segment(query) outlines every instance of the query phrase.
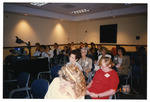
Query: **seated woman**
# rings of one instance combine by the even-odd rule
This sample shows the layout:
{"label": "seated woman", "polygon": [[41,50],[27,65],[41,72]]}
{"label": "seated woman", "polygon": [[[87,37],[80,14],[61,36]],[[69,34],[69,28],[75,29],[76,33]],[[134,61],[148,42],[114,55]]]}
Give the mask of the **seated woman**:
{"label": "seated woman", "polygon": [[108,52],[108,51],[106,47],[101,47],[100,52],[101,53],[98,57],[98,59],[96,63],[95,61],[95,66],[94,70],[96,71],[100,68],[99,63],[100,59],[103,57],[107,57],[111,58],[112,56],[106,53]]}
{"label": "seated woman", "polygon": [[87,89],[88,89],[86,94],[91,96],[93,100],[94,99],[109,99],[109,95],[110,96],[115,94],[118,87],[119,81],[118,75],[116,71],[110,68],[114,66],[114,63],[112,63],[111,58],[107,57],[104,57],[100,59],[99,64],[101,67],[102,68],[98,70],[95,75],[92,81],[87,85]]}
{"label": "seated woman", "polygon": [[117,51],[118,53],[118,55],[115,55],[114,58],[113,62],[114,62],[118,71],[118,74],[121,75],[128,75],[129,68],[130,64],[130,57],[127,55],[125,55],[125,49],[123,47],[119,47]]}
{"label": "seated woman", "polygon": [[92,59],[86,56],[87,54],[87,50],[84,48],[82,48],[81,51],[81,56],[83,56],[79,59],[78,63],[81,65],[86,78],[87,80],[88,78],[87,82],[88,80],[91,81],[91,79],[89,79],[89,73],[91,72],[92,66]]}
{"label": "seated woman", "polygon": [[121,85],[125,85],[126,83],[125,84],[126,80],[125,82],[125,77],[129,76],[128,75],[130,64],[130,57],[127,55],[125,55],[125,49],[122,47],[120,47],[117,49],[118,55],[115,55],[114,58],[113,62],[115,63],[115,68],[116,66],[119,75],[120,81],[119,87],[121,87]]}
{"label": "seated woman", "polygon": [[75,50],[72,50],[70,56],[69,57],[69,61],[66,65],[66,66],[70,65],[74,65],[78,67],[80,70],[80,71],[84,71],[83,70],[80,64],[77,62],[80,57],[79,53]]}
{"label": "seated woman", "polygon": [[84,99],[85,94],[86,90],[86,84],[84,76],[77,66],[73,65],[69,65],[71,66],[63,66],[59,72],[58,71],[59,77],[55,78],[50,85],[48,90],[45,96],[45,99]]}

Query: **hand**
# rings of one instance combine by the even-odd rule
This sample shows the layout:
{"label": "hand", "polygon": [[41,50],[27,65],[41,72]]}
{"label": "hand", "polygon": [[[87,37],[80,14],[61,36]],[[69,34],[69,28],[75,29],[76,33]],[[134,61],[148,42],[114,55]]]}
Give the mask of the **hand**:
{"label": "hand", "polygon": [[91,91],[89,95],[94,98],[98,98],[98,94],[93,93],[93,91],[92,93]]}
{"label": "hand", "polygon": [[90,93],[87,89],[86,91],[86,95],[90,95]]}

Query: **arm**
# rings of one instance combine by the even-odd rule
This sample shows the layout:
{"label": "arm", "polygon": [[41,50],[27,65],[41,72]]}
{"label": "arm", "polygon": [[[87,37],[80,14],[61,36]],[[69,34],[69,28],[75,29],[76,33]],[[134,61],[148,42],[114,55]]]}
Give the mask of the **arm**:
{"label": "arm", "polygon": [[103,97],[104,97],[108,96],[113,95],[117,92],[116,91],[112,89],[109,90],[101,93],[98,93],[98,94],[91,92],[88,94],[92,97],[98,98]]}
{"label": "arm", "polygon": [[86,88],[88,88],[86,89],[90,88],[93,82],[92,80],[87,86]]}
{"label": "arm", "polygon": [[89,73],[90,72],[92,68],[90,68],[84,72]]}

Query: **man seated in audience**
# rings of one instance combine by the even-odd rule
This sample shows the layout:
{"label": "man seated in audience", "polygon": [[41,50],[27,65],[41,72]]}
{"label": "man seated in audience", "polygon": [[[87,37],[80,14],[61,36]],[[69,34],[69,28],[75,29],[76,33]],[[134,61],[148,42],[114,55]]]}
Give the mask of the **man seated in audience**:
{"label": "man seated in audience", "polygon": [[46,52],[49,56],[50,60],[51,61],[54,55],[53,52],[53,50],[51,50],[50,46],[46,46]]}
{"label": "man seated in audience", "polygon": [[60,57],[59,55],[61,51],[57,43],[55,43],[54,46],[53,55],[54,53],[53,59],[54,57],[54,63],[57,63],[55,64],[59,63]]}
{"label": "man seated in audience", "polygon": [[40,56],[41,52],[40,51],[40,43],[36,43],[35,46],[36,46],[35,53],[34,52],[33,56]]}
{"label": "man seated in audience", "polygon": [[65,49],[61,50],[60,54],[60,58],[61,62],[68,62],[69,60],[69,51],[67,47],[68,46],[64,46],[64,48]]}
{"label": "man seated in audience", "polygon": [[73,41],[72,43],[71,41],[71,50],[76,50],[76,48]]}
{"label": "man seated in audience", "polygon": [[[92,66],[92,59],[87,57],[86,54],[87,56],[87,51],[84,47],[82,50],[81,48],[81,56],[82,56],[79,60],[78,62],[81,66],[84,72],[84,74],[86,78],[87,79],[88,79],[89,75],[90,70],[91,72]],[[89,81],[87,80],[88,82],[91,81],[89,78]]]}
{"label": "man seated in audience", "polygon": [[50,62],[50,58],[48,54],[46,52],[46,46],[45,45],[41,45],[40,48],[40,53],[41,51],[40,57],[47,57],[48,58],[48,62]]}
{"label": "man seated in audience", "polygon": [[88,56],[92,56],[89,58],[93,57],[92,58],[93,61],[97,60],[97,49],[94,43],[92,41],[91,43],[91,47],[89,52],[91,53],[89,53],[90,55]]}
{"label": "man seated in audience", "polygon": [[79,49],[82,49],[84,46],[83,42],[80,42],[80,46]]}

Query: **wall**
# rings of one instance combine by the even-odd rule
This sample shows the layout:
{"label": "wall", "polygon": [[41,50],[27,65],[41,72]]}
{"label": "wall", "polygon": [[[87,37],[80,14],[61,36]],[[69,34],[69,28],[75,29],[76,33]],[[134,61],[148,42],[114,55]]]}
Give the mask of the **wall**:
{"label": "wall", "polygon": [[[90,43],[91,42],[100,43],[100,25],[115,24],[119,25],[118,26],[117,37],[117,44],[135,45],[138,44],[147,45],[147,17],[145,15],[141,15],[139,16],[135,16],[122,18],[118,18],[105,20],[89,21],[87,21],[79,23],[79,27],[78,40],[81,41]],[[136,36],[140,36],[141,39],[140,40],[136,40]]]}
{"label": "wall", "polygon": [[72,41],[77,42],[78,40],[76,35],[77,33],[77,23],[75,22],[63,21],[51,19],[35,17],[24,16],[11,14],[6,13],[5,15],[4,13],[4,47],[17,46],[24,46],[25,44],[18,45],[15,41],[16,40],[15,36],[17,36],[26,42],[30,41],[31,43],[31,45],[33,45],[37,42],[39,42],[42,44],[53,44],[56,42],[60,44],[68,43],[68,42]]}
{"label": "wall", "polygon": [[[5,47],[20,46],[27,46],[24,44],[19,44],[15,43],[16,38],[14,37],[17,36],[26,42],[30,41],[33,46],[36,42],[40,42],[42,44],[51,45],[55,43],[56,42],[59,44],[66,44],[73,41],[76,43],[83,42],[89,42],[87,43],[93,42],[97,44],[99,43],[100,35],[99,33],[100,29],[100,25],[113,24],[118,24],[118,31],[117,36],[118,34],[117,40],[117,44],[131,45],[135,45],[139,44],[143,45],[147,45],[147,16],[143,15],[137,16],[126,17],[111,19],[88,21],[72,22],[74,21],[63,21],[51,19],[46,18],[34,17],[19,15],[12,14],[8,13],[4,13],[4,41],[3,46]],[[128,51],[135,51],[135,46],[122,46]],[[3,49],[3,58],[8,55],[10,54],[9,51],[11,49]],[[115,45],[105,45],[109,50]],[[140,40],[136,40],[137,35],[141,37],[141,39]],[[32,54],[34,53],[35,49],[36,48],[32,47]]]}

